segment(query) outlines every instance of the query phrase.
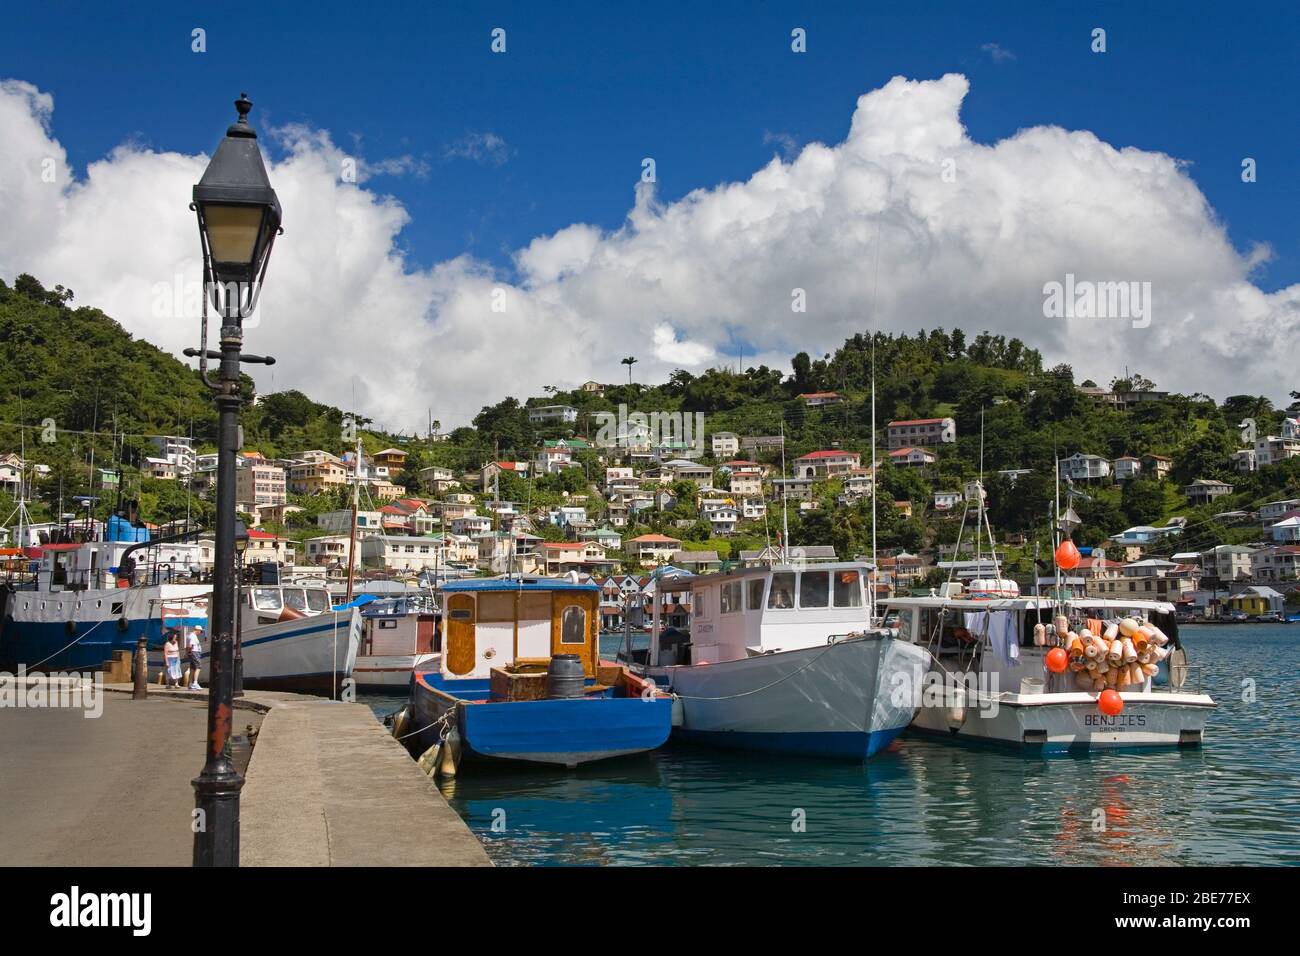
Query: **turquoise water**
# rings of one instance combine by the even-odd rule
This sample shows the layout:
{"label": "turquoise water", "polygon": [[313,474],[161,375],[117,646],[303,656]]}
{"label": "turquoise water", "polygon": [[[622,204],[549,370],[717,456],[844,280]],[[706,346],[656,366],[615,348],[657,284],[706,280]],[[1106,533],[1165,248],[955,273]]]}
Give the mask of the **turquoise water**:
{"label": "turquoise water", "polygon": [[[497,864],[820,865],[1004,864],[1219,865],[1300,864],[1300,712],[1300,625],[1186,626],[1181,632],[1192,662],[1203,666],[1203,688],[1218,701],[1201,750],[1034,758],[905,736],[865,765],[727,752],[674,744],[656,753],[564,771],[485,772],[476,766],[441,790],[477,834]],[[392,712],[402,700],[372,700],[377,713]],[[1243,681],[1254,681],[1254,702],[1244,700]]]}

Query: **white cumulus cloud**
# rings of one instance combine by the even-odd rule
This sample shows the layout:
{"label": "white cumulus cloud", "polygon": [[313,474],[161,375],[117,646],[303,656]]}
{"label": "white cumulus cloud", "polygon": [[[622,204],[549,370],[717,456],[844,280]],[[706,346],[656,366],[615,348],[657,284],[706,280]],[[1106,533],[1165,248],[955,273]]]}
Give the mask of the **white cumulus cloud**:
{"label": "white cumulus cloud", "polygon": [[[637,380],[659,381],[674,369],[722,361],[741,342],[747,363],[786,366],[794,351],[821,354],[874,323],[891,332],[944,326],[1016,336],[1085,376],[1104,382],[1128,365],[1170,389],[1226,394],[1250,391],[1282,397],[1293,385],[1293,344],[1300,329],[1300,285],[1268,294],[1251,282],[1251,270],[1271,254],[1261,244],[1239,254],[1183,164],[1161,153],[1107,144],[1090,132],[1032,126],[991,145],[973,142],[960,122],[967,79],[951,74],[930,82],[896,78],[859,99],[843,143],[812,143],[764,165],[743,182],[724,183],[664,204],[643,184],[622,227],[608,232],[580,222],[536,238],[516,252],[510,279],[469,255],[427,266],[411,261],[401,237],[409,215],[397,200],[339,175],[346,156],[325,130],[282,129],[270,175],[284,205],[286,234],[276,244],[259,324],[247,334],[249,351],[276,354],[275,384],[365,412],[390,427],[421,427],[428,407],[446,425],[464,423],[485,403],[594,379],[618,382],[620,357],[637,355]],[[187,202],[208,156],[157,152],[126,143],[73,177],[58,139],[56,102],[32,85],[10,79],[0,91],[0,276],[25,271],[76,290],[78,303],[99,305],[133,332],[177,353],[197,341],[197,323],[159,308],[161,289],[199,277],[196,229]],[[1044,286],[1069,275],[1090,282],[1151,282],[1150,324],[1142,329],[1125,319],[1045,319]],[[421,173],[417,163],[403,158],[362,163],[361,170]],[[795,289],[804,290],[806,312],[790,309]],[[270,387],[270,372],[258,369],[259,385]]]}

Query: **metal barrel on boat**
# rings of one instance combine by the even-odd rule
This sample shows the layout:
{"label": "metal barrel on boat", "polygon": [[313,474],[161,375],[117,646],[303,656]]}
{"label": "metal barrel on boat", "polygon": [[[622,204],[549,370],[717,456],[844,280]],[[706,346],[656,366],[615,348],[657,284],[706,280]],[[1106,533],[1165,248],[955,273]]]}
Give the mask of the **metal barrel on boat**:
{"label": "metal barrel on boat", "polygon": [[583,697],[584,693],[585,676],[581,658],[575,654],[559,654],[551,657],[547,671],[547,696],[551,699],[570,699]]}

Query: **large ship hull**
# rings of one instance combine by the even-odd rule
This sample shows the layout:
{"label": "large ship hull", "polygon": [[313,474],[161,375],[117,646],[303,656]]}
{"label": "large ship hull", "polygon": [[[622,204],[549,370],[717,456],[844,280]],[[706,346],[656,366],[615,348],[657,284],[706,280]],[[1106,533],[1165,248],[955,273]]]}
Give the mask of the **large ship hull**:
{"label": "large ship hull", "polygon": [[207,625],[208,585],[161,584],[124,589],[40,591],[21,590],[11,591],[0,631],[0,665],[11,670],[21,665],[32,671],[87,671],[100,669],[111,660],[115,651],[134,651],[142,634],[150,648],[161,647],[164,611],[167,626]]}

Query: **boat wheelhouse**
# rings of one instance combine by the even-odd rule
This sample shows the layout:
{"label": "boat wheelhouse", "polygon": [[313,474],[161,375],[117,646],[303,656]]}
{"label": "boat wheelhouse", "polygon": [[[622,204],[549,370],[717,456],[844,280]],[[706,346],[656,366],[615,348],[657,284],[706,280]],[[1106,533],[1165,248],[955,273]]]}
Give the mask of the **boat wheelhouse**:
{"label": "boat wheelhouse", "polygon": [[601,663],[598,653],[600,588],[566,579],[520,578],[452,582],[443,586],[444,640],[436,668],[416,671],[412,680],[409,722],[415,729],[410,732],[421,752],[437,747],[442,772],[451,773],[470,756],[575,767],[586,762],[656,749],[670,736],[672,700],[620,665]]}
{"label": "boat wheelhouse", "polygon": [[[691,611],[689,633],[661,627],[657,600],[649,650],[622,654],[653,679],[668,686],[679,704],[673,732],[689,740],[725,747],[864,760],[887,746],[912,719],[914,707],[890,693],[895,685],[916,681],[925,670],[925,654],[916,646],[896,639],[890,632],[872,628],[871,566],[863,562],[831,562],[812,564],[786,563],[742,568],[688,579]],[[673,589],[675,579],[656,580],[656,589]]]}
{"label": "boat wheelhouse", "polygon": [[[915,691],[920,703],[913,725],[918,730],[966,741],[1000,744],[1042,753],[1199,746],[1214,700],[1188,685],[1193,670],[1179,639],[1174,605],[1163,602],[1077,597],[1058,602],[1046,597],[979,599],[960,593],[954,595],[892,599],[886,603],[886,620],[895,621],[900,639],[924,648],[931,660],[928,675]],[[1081,690],[1078,672],[1088,673],[1088,664],[1055,674],[1048,669],[1048,656],[1056,647],[1069,654],[1069,635],[1114,633],[1124,621],[1150,628],[1168,639],[1167,651],[1154,673],[1114,688],[1123,707],[1116,715],[1099,709],[1101,689]],[[1132,668],[1137,659],[1114,664]]]}
{"label": "boat wheelhouse", "polygon": [[358,691],[394,691],[408,688],[413,670],[436,667],[441,649],[441,636],[438,613],[433,601],[424,596],[379,599],[360,603],[362,626],[361,644],[353,671],[353,678]]}

